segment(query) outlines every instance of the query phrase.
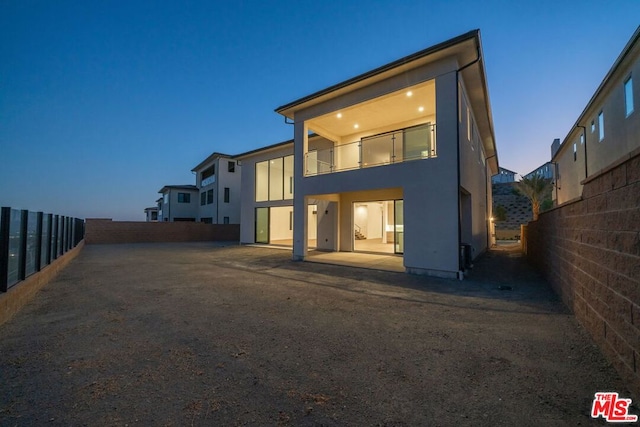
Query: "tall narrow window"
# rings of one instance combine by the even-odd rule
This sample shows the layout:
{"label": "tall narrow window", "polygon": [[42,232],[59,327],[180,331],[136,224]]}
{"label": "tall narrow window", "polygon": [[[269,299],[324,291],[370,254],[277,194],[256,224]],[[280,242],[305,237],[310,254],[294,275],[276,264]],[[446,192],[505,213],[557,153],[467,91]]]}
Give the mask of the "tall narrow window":
{"label": "tall narrow window", "polygon": [[602,110],[598,115],[598,125],[599,137],[599,141],[603,141],[604,137],[605,137],[604,122],[604,115]]}
{"label": "tall narrow window", "polygon": [[214,196],[213,189],[209,189],[211,190],[207,190],[207,204],[212,204],[214,200]]}
{"label": "tall narrow window", "polygon": [[583,134],[581,134],[580,137],[580,143],[581,145],[584,144],[585,139],[585,135]]}
{"label": "tall narrow window", "polygon": [[573,145],[573,158],[575,162],[577,159],[577,145],[575,142]]}
{"label": "tall narrow window", "polygon": [[258,203],[260,201],[265,201],[269,200],[269,164],[267,160],[262,162],[256,163],[255,170],[255,199]]}
{"label": "tall narrow window", "polygon": [[633,89],[633,83],[631,75],[624,83],[625,105],[626,116],[628,117],[634,110]]}
{"label": "tall narrow window", "polygon": [[233,161],[228,161],[228,172],[233,173],[235,172],[235,162]]}
{"label": "tall narrow window", "polygon": [[206,192],[202,192],[200,195],[200,203],[201,205],[205,205],[206,203]]}
{"label": "tall narrow window", "polygon": [[224,190],[224,203],[229,203],[230,199],[230,189],[227,187],[225,187]]}

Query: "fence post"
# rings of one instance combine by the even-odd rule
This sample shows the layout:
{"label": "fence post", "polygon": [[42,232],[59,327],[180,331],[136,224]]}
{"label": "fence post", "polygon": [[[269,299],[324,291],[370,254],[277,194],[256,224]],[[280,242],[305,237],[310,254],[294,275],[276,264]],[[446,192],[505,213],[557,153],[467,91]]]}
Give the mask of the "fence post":
{"label": "fence post", "polygon": [[41,258],[42,256],[42,243],[43,221],[43,212],[37,212],[36,237],[35,265],[35,271],[38,272],[41,270],[42,262]]}
{"label": "fence post", "polygon": [[20,260],[18,268],[18,281],[24,280],[26,276],[26,265],[27,243],[28,217],[28,210],[21,210],[20,234],[19,249],[20,256]]}
{"label": "fence post", "polygon": [[2,207],[0,211],[0,292],[7,292],[8,276],[9,246],[10,219],[11,213],[11,207]]}
{"label": "fence post", "polygon": [[48,219],[47,222],[47,239],[46,246],[45,265],[49,265],[51,261],[51,251],[52,231],[52,227],[53,215],[51,214],[46,214]]}

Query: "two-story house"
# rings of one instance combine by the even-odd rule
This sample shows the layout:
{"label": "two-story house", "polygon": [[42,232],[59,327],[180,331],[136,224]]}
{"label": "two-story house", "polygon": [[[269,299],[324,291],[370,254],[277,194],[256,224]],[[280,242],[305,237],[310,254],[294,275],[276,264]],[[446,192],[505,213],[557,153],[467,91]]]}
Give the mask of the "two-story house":
{"label": "two-story house", "polygon": [[[340,252],[363,251],[401,255],[407,272],[460,278],[464,269],[461,246],[473,259],[490,245],[491,176],[498,172],[497,154],[479,30],[475,30],[408,56],[275,109],[294,125],[294,140],[239,155],[245,169],[242,192],[244,200],[241,227],[241,242],[292,241],[294,259],[305,260],[310,248]],[[289,227],[284,239],[274,239],[274,227]]]}
{"label": "two-story house", "polygon": [[640,148],[640,116],[638,112],[640,101],[640,29],[639,26],[618,57],[562,143],[557,139],[552,145],[552,163],[555,167],[555,176],[553,194],[555,204],[560,205],[582,196],[582,181],[604,169]]}
{"label": "two-story house", "polygon": [[197,186],[199,190],[198,200],[197,221],[216,224],[240,224],[240,211],[241,165],[229,155],[214,152],[191,170],[196,176]]}
{"label": "two-story house", "polygon": [[196,221],[198,210],[197,204],[199,191],[197,187],[193,185],[166,185],[158,192],[162,194],[161,209],[161,217],[163,222],[186,221]]}

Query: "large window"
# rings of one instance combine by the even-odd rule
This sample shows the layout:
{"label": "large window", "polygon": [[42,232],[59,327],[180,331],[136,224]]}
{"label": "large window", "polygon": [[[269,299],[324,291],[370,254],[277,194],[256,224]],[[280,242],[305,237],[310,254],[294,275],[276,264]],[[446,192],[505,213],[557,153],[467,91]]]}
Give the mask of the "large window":
{"label": "large window", "polygon": [[178,193],[178,203],[190,203],[190,194],[188,193]]}
{"label": "large window", "polygon": [[625,108],[626,116],[628,116],[634,111],[633,88],[633,83],[631,75],[624,83],[625,104]]}
{"label": "large window", "polygon": [[599,137],[599,141],[603,141],[605,136],[604,123],[604,115],[602,110],[598,115],[598,125]]}
{"label": "large window", "polygon": [[288,199],[293,199],[293,156],[287,156],[285,157],[280,157],[257,163],[255,169],[256,173],[255,190],[255,201],[268,201]]}
{"label": "large window", "polygon": [[209,185],[215,182],[215,164],[213,165],[203,171],[201,175],[201,187],[204,187]]}

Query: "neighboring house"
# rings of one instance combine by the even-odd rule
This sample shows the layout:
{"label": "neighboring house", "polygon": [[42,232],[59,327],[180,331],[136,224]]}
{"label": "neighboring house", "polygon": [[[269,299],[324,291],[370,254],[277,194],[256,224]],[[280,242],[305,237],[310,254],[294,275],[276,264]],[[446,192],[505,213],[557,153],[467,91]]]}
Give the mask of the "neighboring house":
{"label": "neighboring house", "polygon": [[507,169],[499,166],[499,170],[498,174],[492,176],[491,181],[492,179],[492,184],[503,183],[510,183],[515,182],[515,178],[516,172]]}
{"label": "neighboring house", "polygon": [[158,208],[159,207],[155,206],[153,207],[149,207],[144,210],[145,214],[146,222],[157,222],[158,220]]}
{"label": "neighboring house", "polygon": [[[239,155],[244,167],[242,194],[244,202],[241,225],[241,242],[275,242],[274,231],[285,223],[292,241],[294,259],[305,260],[310,247],[332,251],[362,251],[401,255],[407,272],[459,278],[466,264],[460,255],[463,244],[472,258],[485,251],[490,244],[491,176],[498,172],[498,162],[479,31],[475,30],[280,107],[276,111],[294,123],[293,154],[290,141]],[[282,215],[277,208],[294,209]]]}
{"label": "neighboring house", "polygon": [[160,198],[156,200],[157,209],[158,213],[158,221],[161,222],[163,221],[163,197],[160,197]]}
{"label": "neighboring house", "polygon": [[582,181],[611,165],[630,153],[640,148],[640,115],[638,110],[640,106],[640,26],[633,35],[599,86],[561,145],[554,142],[552,146],[552,161],[556,166],[556,175],[554,189],[554,202],[559,205],[582,196]]}
{"label": "neighboring house", "polygon": [[[554,170],[552,162],[547,162],[525,175],[524,174],[524,178],[530,179],[535,176],[539,176],[547,179],[554,180]],[[553,142],[559,144],[559,139],[557,139]]]}
{"label": "neighboring house", "polygon": [[162,194],[162,222],[189,221],[196,221],[198,213],[198,199],[199,191],[197,187],[193,185],[166,185],[158,192]]}
{"label": "neighboring house", "polygon": [[196,174],[196,185],[199,189],[197,215],[197,221],[216,224],[240,224],[241,190],[241,166],[236,160],[225,154],[214,152],[191,170]]}

